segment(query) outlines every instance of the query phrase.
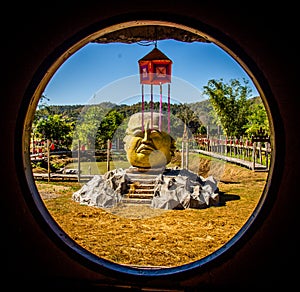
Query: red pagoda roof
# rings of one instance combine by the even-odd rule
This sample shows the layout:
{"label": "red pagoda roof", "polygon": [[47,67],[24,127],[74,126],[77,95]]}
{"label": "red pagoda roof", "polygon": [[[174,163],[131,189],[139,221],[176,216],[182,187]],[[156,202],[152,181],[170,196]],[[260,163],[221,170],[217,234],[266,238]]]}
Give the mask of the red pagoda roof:
{"label": "red pagoda roof", "polygon": [[172,62],[167,56],[158,49],[156,48],[154,48],[154,49],[142,58],[138,61],[140,62],[141,61],[160,60],[170,60],[168,61]]}

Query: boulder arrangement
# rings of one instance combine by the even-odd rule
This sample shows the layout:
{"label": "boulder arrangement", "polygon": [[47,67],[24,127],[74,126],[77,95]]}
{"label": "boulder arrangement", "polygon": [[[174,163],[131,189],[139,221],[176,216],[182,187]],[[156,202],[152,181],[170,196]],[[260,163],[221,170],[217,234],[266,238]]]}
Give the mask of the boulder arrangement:
{"label": "boulder arrangement", "polygon": [[204,178],[186,169],[172,169],[141,171],[133,166],[128,169],[122,169],[120,168],[109,171],[103,175],[96,175],[72,195],[72,199],[80,204],[103,208],[111,208],[121,203],[128,204],[148,204],[151,208],[168,209],[179,209],[194,208],[201,209],[219,205],[219,190],[217,186],[217,181],[211,176]]}

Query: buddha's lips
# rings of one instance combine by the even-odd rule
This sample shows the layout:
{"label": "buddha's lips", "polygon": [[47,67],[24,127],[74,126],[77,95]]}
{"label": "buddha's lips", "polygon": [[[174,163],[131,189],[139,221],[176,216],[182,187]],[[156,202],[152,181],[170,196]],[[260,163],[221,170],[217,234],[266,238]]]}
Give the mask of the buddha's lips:
{"label": "buddha's lips", "polygon": [[156,150],[154,148],[148,145],[142,144],[137,148],[136,152],[138,153],[140,152],[144,152],[146,151],[147,152]]}

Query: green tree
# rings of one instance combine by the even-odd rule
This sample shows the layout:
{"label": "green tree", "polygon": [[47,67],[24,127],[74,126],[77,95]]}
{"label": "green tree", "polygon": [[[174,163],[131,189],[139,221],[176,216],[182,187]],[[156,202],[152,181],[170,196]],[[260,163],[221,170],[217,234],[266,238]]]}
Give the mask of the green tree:
{"label": "green tree", "polygon": [[251,105],[250,109],[250,113],[247,118],[248,122],[245,126],[246,131],[245,131],[249,138],[251,138],[251,136],[256,134],[258,130],[262,129],[264,132],[270,135],[269,122],[269,121],[266,110],[262,102],[260,101],[261,102],[256,102]]}
{"label": "green tree", "polygon": [[[116,110],[111,110],[102,120],[98,128],[97,133],[96,140],[96,144],[100,149],[106,148],[107,142],[108,139],[112,140],[116,131],[123,121],[124,120],[124,116]],[[121,136],[122,134],[119,130],[117,135]]]}
{"label": "green tree", "polygon": [[98,128],[101,122],[107,111],[101,107],[97,105],[89,105],[84,107],[81,113],[78,118],[78,120],[76,124],[76,128],[74,132],[73,143],[73,149],[77,149],[79,139],[81,141],[81,145],[85,145],[87,150],[88,149],[94,148]]}
{"label": "green tree", "polygon": [[179,112],[177,113],[177,117],[183,121],[189,129],[193,135],[194,134],[197,133],[201,125],[201,122],[199,118],[195,113],[187,104],[182,104],[181,103]]}
{"label": "green tree", "polygon": [[224,83],[222,78],[219,80],[209,80],[207,85],[204,88],[204,94],[208,96],[212,104],[219,123],[224,131],[225,135],[229,136],[233,136],[237,137],[244,136],[246,131],[245,126],[248,122],[247,118],[250,112],[250,107],[252,103],[251,99],[249,97],[252,91],[248,84],[247,80],[243,79],[244,85],[238,79],[234,79],[230,80],[228,84]]}
{"label": "green tree", "polygon": [[36,137],[37,137],[41,139],[49,139],[52,141],[56,140],[57,141],[64,141],[64,146],[69,147],[70,145],[74,123],[70,121],[66,118],[61,115],[56,114],[54,115],[50,115],[46,117],[41,117],[36,123],[33,128],[34,128],[35,133]]}

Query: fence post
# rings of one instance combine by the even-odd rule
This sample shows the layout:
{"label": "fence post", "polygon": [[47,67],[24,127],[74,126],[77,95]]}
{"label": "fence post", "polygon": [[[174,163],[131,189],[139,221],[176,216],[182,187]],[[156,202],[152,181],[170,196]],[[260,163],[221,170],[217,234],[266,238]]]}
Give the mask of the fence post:
{"label": "fence post", "polygon": [[256,156],[256,142],[253,142],[252,158],[253,160],[253,170],[255,170],[255,166]]}
{"label": "fence post", "polygon": [[81,159],[80,155],[81,157],[80,153],[81,147],[81,142],[79,138],[78,143],[78,172],[77,177],[78,175],[78,181],[80,182],[81,177],[80,179],[80,176],[81,170],[80,157]]}
{"label": "fence post", "polygon": [[189,143],[187,138],[186,143],[186,169],[188,169],[189,165]]}
{"label": "fence post", "polygon": [[107,171],[110,171],[110,156],[111,142],[109,138],[107,141]]}
{"label": "fence post", "polygon": [[243,137],[241,137],[241,142],[240,142],[242,150],[242,159],[245,160],[245,146],[244,148],[245,145],[244,144],[245,142]]}
{"label": "fence post", "polygon": [[262,142],[258,142],[259,152],[260,163],[262,166],[263,161],[262,163]]}
{"label": "fence post", "polygon": [[51,140],[47,139],[47,145],[46,143],[47,147],[46,145],[47,149],[47,168],[48,178],[48,182],[50,182],[50,141]]}
{"label": "fence post", "polygon": [[267,142],[265,144],[265,151],[266,155],[265,153],[266,159],[266,168],[269,169],[269,160],[268,162],[269,158],[269,152],[270,144],[271,143]]}

